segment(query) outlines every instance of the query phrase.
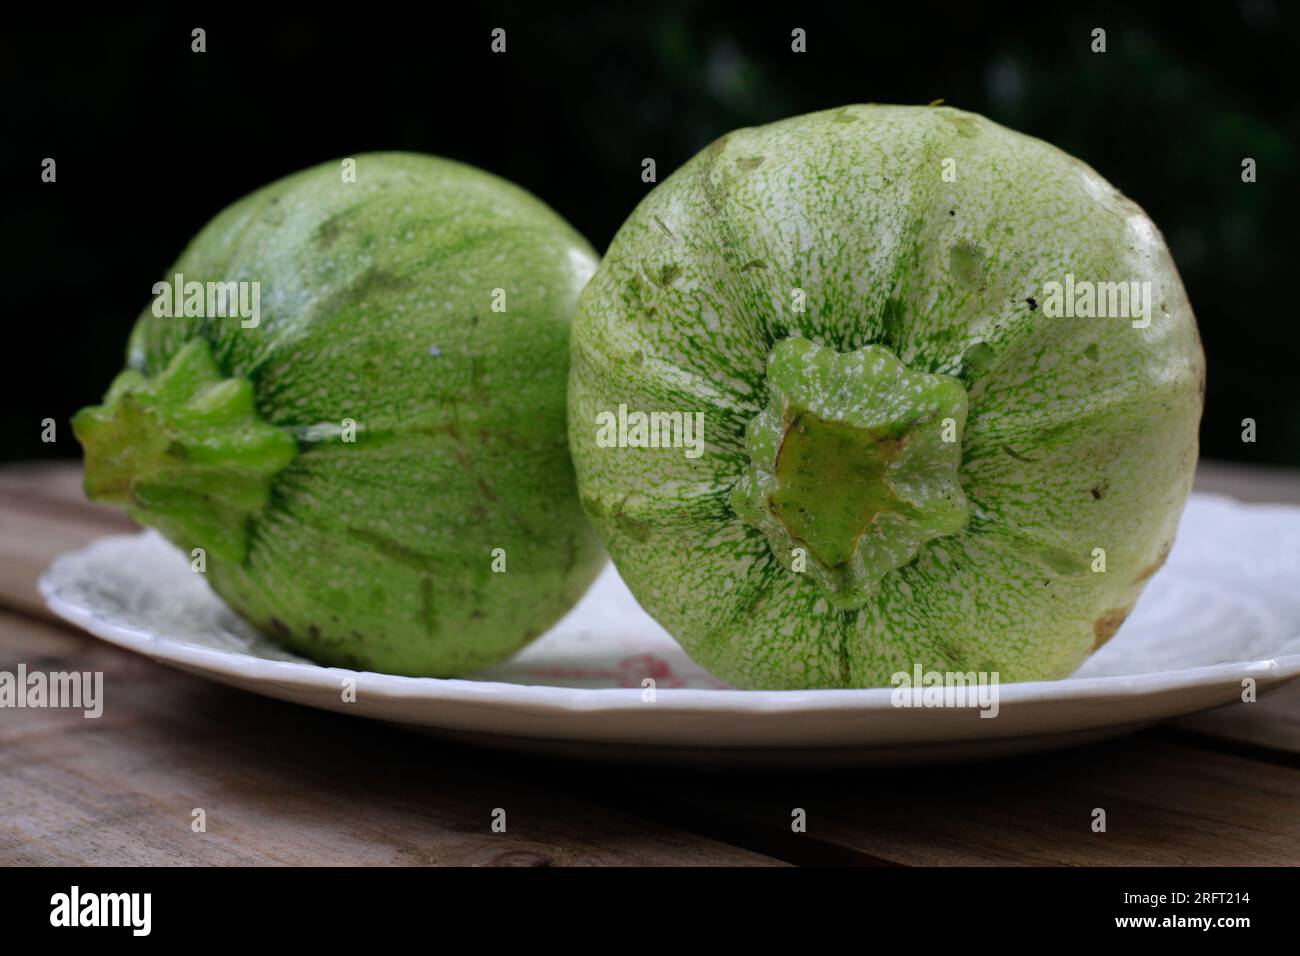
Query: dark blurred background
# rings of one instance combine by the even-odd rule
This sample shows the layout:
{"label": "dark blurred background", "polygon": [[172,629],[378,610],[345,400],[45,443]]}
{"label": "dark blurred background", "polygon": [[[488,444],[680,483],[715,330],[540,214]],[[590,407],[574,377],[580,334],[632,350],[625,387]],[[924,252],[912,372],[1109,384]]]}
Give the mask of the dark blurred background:
{"label": "dark blurred background", "polygon": [[[1087,161],[1148,211],[1168,237],[1198,317],[1210,365],[1202,453],[1222,459],[1300,466],[1300,324],[1289,289],[1300,270],[1297,255],[1300,18],[1294,4],[1264,0],[1132,7],[1115,4],[1034,5],[792,4],[766,14],[751,5],[677,2],[544,10],[526,2],[467,9],[433,4],[427,20],[414,8],[345,7],[277,20],[271,12],[127,13],[101,21],[57,10],[6,23],[0,45],[4,141],[3,262],[7,281],[2,459],[77,455],[67,418],[80,406],[97,400],[119,367],[128,328],[186,241],[221,208],[258,186],[319,161],[381,148],[423,151],[460,159],[512,179],[546,200],[602,250],[649,186],[640,180],[642,158],[655,157],[660,181],[703,146],[729,129],[853,102],[926,103],[938,98],[1054,143]],[[507,29],[507,54],[489,52],[493,27]],[[58,442],[41,443],[41,419],[59,421]],[[57,184],[40,182],[41,160],[57,159]],[[1258,443],[1241,442],[1242,418],[1258,421]],[[192,54],[190,30],[207,30],[207,53]],[[807,53],[791,53],[791,29],[807,30]],[[1245,156],[1258,161],[1258,182],[1241,182]],[[1107,53],[1090,51],[1096,27],[1106,29]]]}

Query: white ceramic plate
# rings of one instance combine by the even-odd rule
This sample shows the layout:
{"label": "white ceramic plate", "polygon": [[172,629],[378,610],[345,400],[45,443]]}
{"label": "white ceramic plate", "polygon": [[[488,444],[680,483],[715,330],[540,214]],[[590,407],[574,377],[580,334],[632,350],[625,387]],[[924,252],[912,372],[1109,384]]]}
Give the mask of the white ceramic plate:
{"label": "white ceramic plate", "polygon": [[[1069,679],[1000,685],[997,717],[988,720],[974,707],[904,708],[893,706],[891,689],[800,691],[733,690],[692,663],[666,632],[639,608],[611,565],[567,618],[512,660],[468,679],[413,678],[321,667],[283,651],[254,632],[216,598],[186,558],[153,532],[106,538],[56,559],[39,584],[52,611],[94,635],[162,662],[251,692],[336,711],[399,723],[443,736],[498,746],[613,759],[770,765],[904,764],[1043,750],[1115,735],[1161,720],[1240,700],[1244,679],[1253,678],[1261,692],[1300,676],[1300,507],[1242,504],[1224,497],[1195,495],[1188,504],[1173,552],[1117,635]],[[356,701],[344,702],[343,687],[354,680]],[[655,681],[652,702],[642,687],[646,677]]]}

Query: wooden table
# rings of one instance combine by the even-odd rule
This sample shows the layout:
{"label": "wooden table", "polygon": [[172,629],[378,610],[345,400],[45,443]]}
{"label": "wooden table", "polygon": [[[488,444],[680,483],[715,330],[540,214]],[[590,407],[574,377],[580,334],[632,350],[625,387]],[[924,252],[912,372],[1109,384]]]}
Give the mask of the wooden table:
{"label": "wooden table", "polygon": [[[1046,755],[932,769],[838,773],[750,773],[616,768],[506,755],[447,744],[383,725],[261,698],[172,670],[73,630],[51,618],[33,588],[36,578],[56,553],[131,527],[124,517],[84,501],[77,466],[62,464],[0,467],[0,669],[102,670],[113,699],[101,719],[90,721],[68,710],[0,710],[0,864],[743,864],[1064,864],[1239,865],[1300,863],[1300,683],[1247,705],[1202,714],[1119,740]],[[1300,502],[1300,477],[1205,464],[1197,487],[1249,499]],[[793,807],[807,811],[807,834],[790,832]],[[1107,809],[1107,833],[1091,832],[1092,808]],[[492,812],[507,809],[508,832],[492,833]],[[193,809],[206,810],[207,833],[191,831]]]}

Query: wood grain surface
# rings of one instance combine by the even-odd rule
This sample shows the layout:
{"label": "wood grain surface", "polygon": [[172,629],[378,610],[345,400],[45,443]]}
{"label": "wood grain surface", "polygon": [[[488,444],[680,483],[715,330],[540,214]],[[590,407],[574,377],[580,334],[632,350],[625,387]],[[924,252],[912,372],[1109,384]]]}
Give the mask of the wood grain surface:
{"label": "wood grain surface", "polygon": [[[0,864],[139,864],[767,865],[841,863],[909,866],[939,864],[1267,865],[1300,863],[1300,685],[1294,684],[1251,705],[1224,707],[1118,740],[1044,755],[926,769],[765,773],[618,767],[509,755],[449,744],[380,724],[269,700],[174,671],[71,629],[49,615],[35,590],[35,580],[57,553],[132,527],[121,514],[85,502],[75,464],[31,464],[0,467],[0,669],[101,670],[113,702],[96,721],[75,711],[0,709]],[[1300,502],[1300,477],[1293,473],[1204,464],[1197,488],[1252,500]],[[791,813],[806,812],[807,833],[791,832]],[[1107,832],[1092,832],[1092,813],[1105,809]],[[496,809],[506,811],[506,833],[491,829]],[[206,833],[192,830],[195,809],[206,814]]]}

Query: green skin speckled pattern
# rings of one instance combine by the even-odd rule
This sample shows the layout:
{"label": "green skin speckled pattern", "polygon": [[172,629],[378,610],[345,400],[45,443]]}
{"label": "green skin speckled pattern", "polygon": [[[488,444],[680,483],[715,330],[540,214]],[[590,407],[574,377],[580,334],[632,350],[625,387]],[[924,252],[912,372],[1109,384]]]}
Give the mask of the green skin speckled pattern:
{"label": "green skin speckled pattern", "polygon": [[[728,134],[652,191],[625,223],[579,302],[573,330],[568,432],[583,503],[635,597],[700,663],[741,688],[881,687],[906,670],[998,672],[1002,681],[1060,678],[1113,634],[1168,551],[1193,477],[1205,365],[1193,315],[1167,248],[1149,218],[1086,165],[1042,142],[953,108],[849,106]],[[674,447],[600,447],[596,415],[622,403],[632,411],[703,412],[706,450],[693,460]],[[1152,283],[1150,326],[1138,329],[1127,319],[1045,317],[1044,285],[1075,281]]]}
{"label": "green skin speckled pattern", "polygon": [[[564,412],[569,326],[578,293],[597,265],[589,245],[541,201],[497,177],[453,162],[410,153],[357,156],[355,182],[343,182],[340,163],[329,163],[285,178],[233,204],[203,229],[169,272],[190,281],[260,281],[260,325],[244,329],[239,318],[163,318],[146,307],[129,341],[127,370],[115,381],[103,405],[81,411],[73,423],[86,452],[88,493],[118,504],[184,549],[205,548],[207,578],[217,593],[264,632],[318,662],[402,674],[452,677],[507,658],[565,613],[590,584],[605,558],[580,510],[566,445]],[[492,311],[495,289],[504,289],[506,312]],[[493,573],[494,549],[504,550],[505,573]],[[355,441],[344,441],[347,419],[355,423]]]}

